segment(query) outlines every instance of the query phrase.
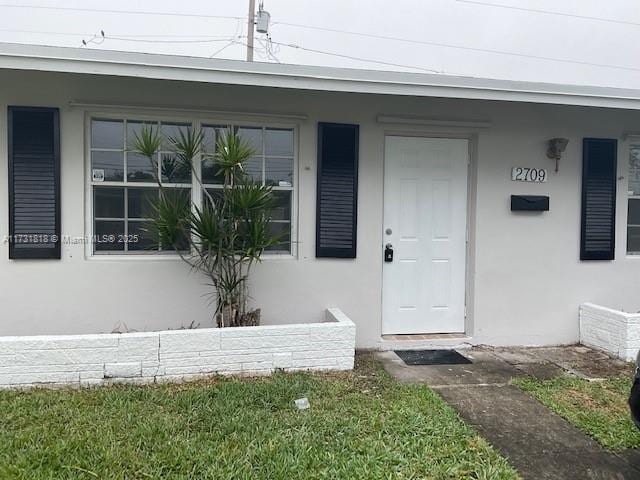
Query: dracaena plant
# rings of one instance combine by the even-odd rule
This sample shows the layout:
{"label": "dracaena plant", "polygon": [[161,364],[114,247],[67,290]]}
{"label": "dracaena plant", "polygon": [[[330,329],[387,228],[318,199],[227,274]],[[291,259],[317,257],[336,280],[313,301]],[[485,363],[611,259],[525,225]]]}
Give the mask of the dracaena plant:
{"label": "dracaena plant", "polygon": [[[260,260],[265,250],[280,243],[281,237],[271,234],[270,223],[274,200],[271,187],[256,182],[246,173],[245,164],[256,152],[230,128],[218,136],[214,160],[219,178],[224,178],[223,188],[215,190],[215,195],[203,188],[202,179],[194,173],[195,188],[200,188],[204,197],[203,206],[192,206],[189,191],[165,187],[158,173],[169,181],[175,172],[191,174],[203,148],[204,136],[201,130],[188,129],[174,137],[162,138],[159,132],[151,126],[146,126],[136,135],[132,149],[148,158],[153,166],[160,193],[152,205],[153,215],[148,230],[163,248],[171,248],[193,269],[205,275],[211,288],[215,306],[214,316],[219,327],[260,324],[260,309],[248,310],[248,280],[253,265]],[[172,157],[163,156],[158,169],[158,154],[164,141],[172,146]]]}

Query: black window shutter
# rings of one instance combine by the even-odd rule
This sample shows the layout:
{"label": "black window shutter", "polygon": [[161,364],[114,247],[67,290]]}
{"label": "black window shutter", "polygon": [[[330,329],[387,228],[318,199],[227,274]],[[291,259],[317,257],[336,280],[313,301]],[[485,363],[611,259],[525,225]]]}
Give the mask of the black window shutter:
{"label": "black window shutter", "polygon": [[57,108],[18,107],[10,106],[8,110],[9,226],[10,243],[9,248],[9,259],[60,259],[60,176],[59,112]]}
{"label": "black window shutter", "polygon": [[343,258],[356,258],[358,162],[359,140],[359,125],[324,123],[318,123],[318,166],[317,189],[316,234],[316,257]]}
{"label": "black window shutter", "polygon": [[582,211],[580,260],[613,260],[615,249],[615,216],[617,172],[617,139],[604,139],[584,138],[583,143]]}

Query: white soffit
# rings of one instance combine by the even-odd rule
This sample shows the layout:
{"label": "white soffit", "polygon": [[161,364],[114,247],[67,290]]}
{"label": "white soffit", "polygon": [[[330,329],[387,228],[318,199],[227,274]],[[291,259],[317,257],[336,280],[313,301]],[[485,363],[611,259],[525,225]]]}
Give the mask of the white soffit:
{"label": "white soffit", "polygon": [[629,109],[640,110],[640,90],[527,82],[432,74],[394,72],[254,62],[114,51],[5,43],[0,43],[0,70],[26,70],[129,77],[238,85],[260,86],[309,90],[374,94],[509,101]]}

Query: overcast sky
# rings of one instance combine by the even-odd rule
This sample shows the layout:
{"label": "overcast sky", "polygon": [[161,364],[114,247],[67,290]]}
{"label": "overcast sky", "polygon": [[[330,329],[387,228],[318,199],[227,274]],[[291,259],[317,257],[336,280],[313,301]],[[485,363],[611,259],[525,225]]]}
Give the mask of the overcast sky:
{"label": "overcast sky", "polygon": [[[640,2],[636,0],[433,0],[264,0],[264,7],[271,15],[271,55],[267,55],[265,37],[259,34],[255,59],[259,61],[337,66],[374,69],[442,72],[452,74],[509,79],[640,88]],[[92,49],[127,50],[222,58],[245,59],[248,0],[192,0],[180,2],[165,0],[141,1],[110,0],[58,1],[52,0],[0,1],[0,41],[80,47],[84,38]],[[56,8],[13,8],[8,5],[50,6]],[[85,11],[87,10],[136,11],[143,14]],[[102,30],[107,38],[90,40]],[[400,38],[408,41],[378,38],[374,36]],[[373,63],[344,56],[381,62]],[[235,18],[216,18],[212,16],[239,17]],[[355,35],[343,32],[353,32],[367,35]]]}

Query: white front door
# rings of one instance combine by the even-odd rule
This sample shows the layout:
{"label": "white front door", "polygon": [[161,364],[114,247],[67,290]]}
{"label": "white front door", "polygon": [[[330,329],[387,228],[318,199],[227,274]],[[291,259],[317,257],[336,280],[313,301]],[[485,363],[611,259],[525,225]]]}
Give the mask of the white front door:
{"label": "white front door", "polygon": [[383,334],[407,334],[464,332],[466,251],[468,140],[456,139],[386,136],[385,148],[383,249],[388,245],[393,251],[393,260],[383,262]]}

